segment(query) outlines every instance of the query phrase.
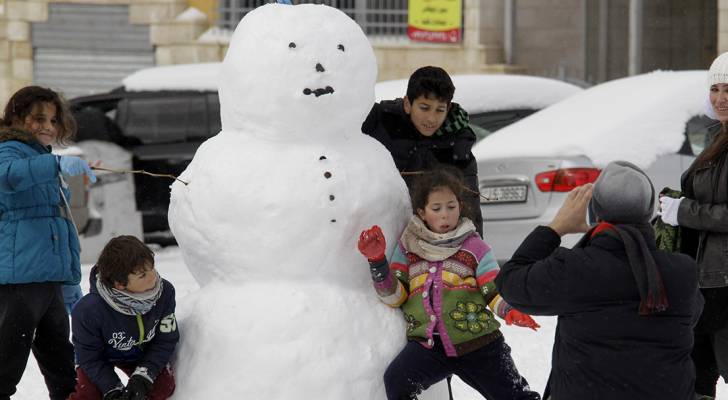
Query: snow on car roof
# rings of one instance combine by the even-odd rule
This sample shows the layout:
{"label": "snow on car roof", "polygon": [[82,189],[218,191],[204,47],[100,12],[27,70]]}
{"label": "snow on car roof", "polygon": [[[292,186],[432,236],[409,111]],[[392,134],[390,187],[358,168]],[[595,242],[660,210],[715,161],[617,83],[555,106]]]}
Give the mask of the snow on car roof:
{"label": "snow on car roof", "polygon": [[210,63],[184,64],[165,66],[161,66],[141,69],[121,80],[126,91],[174,90],[213,91],[217,91],[221,64],[220,62]]}
{"label": "snow on car roof", "polygon": [[[459,102],[470,114],[484,112],[511,109],[541,109],[583,90],[575,85],[552,79],[528,76],[510,75],[455,75],[452,77],[456,88],[454,101]],[[123,79],[123,86],[128,91],[175,90],[217,91],[221,63],[197,63],[154,67],[142,69]],[[377,101],[405,96],[407,79],[379,82],[375,87]]]}
{"label": "snow on car roof", "polygon": [[[553,79],[522,75],[482,74],[479,75],[453,75],[452,79],[456,89],[453,100],[462,106],[469,114],[512,109],[541,109],[584,90],[575,85]],[[407,79],[378,82],[375,87],[376,101],[387,100],[402,97],[406,94]]]}
{"label": "snow on car roof", "polygon": [[706,71],[657,71],[650,73],[614,80],[595,86],[500,130],[481,141],[472,149],[477,160],[519,157],[549,157],[588,156],[596,166],[602,167],[611,161],[618,159],[630,161],[643,168],[647,167],[661,155],[677,152],[684,141],[685,124],[692,117],[705,113],[709,90],[706,80]]}

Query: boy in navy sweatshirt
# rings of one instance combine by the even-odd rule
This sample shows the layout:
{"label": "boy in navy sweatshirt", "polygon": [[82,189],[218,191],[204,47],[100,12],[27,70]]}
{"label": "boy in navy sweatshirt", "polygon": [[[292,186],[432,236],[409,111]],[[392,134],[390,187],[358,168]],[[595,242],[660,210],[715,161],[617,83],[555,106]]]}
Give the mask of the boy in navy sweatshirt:
{"label": "boy in navy sweatshirt", "polygon": [[[146,245],[133,236],[120,236],[111,240],[103,249],[97,263],[90,272],[90,292],[81,299],[72,311],[72,338],[75,349],[78,382],[75,391],[67,400],[162,400],[171,396],[175,387],[174,377],[168,363],[179,339],[175,315],[175,291],[171,283],[161,278],[154,268],[154,254]],[[131,377],[125,387],[114,370],[115,366]]]}

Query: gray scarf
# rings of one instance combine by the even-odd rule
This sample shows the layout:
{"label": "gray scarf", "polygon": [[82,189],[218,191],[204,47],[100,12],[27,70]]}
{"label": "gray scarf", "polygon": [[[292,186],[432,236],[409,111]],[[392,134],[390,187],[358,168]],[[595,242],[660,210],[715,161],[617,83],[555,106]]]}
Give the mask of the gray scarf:
{"label": "gray scarf", "polygon": [[401,237],[401,241],[407,251],[414,253],[426,260],[431,261],[441,261],[447,259],[459,251],[464,241],[476,231],[474,224],[466,217],[461,218],[456,229],[442,234],[432,232],[418,216],[413,215],[405,229]]}
{"label": "gray scarf", "polygon": [[110,288],[103,284],[99,279],[98,274],[96,275],[98,292],[105,301],[115,310],[126,315],[143,315],[150,311],[155,305],[162,293],[162,280],[157,271],[155,269],[154,272],[157,276],[155,287],[145,292],[139,293],[132,293],[125,290],[121,290],[114,288]]}

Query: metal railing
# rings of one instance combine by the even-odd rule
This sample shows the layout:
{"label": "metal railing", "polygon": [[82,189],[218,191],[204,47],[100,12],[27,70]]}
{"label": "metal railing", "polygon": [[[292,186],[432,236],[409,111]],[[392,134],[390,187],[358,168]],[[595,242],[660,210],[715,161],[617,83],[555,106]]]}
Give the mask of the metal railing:
{"label": "metal railing", "polygon": [[[339,9],[348,15],[357,22],[368,36],[405,38],[407,33],[408,0],[292,0],[293,4],[311,3],[328,5]],[[229,29],[234,29],[245,14],[257,7],[273,1],[269,0],[219,0],[219,11],[218,26]]]}

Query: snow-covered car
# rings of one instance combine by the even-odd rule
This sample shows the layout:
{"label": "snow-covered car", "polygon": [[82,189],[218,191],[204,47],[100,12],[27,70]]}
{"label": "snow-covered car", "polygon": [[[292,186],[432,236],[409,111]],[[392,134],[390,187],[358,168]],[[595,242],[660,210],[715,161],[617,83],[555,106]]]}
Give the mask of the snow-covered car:
{"label": "snow-covered car", "polygon": [[[476,75],[455,75],[451,76],[455,89],[453,101],[461,105],[469,114],[471,125],[479,140],[500,129],[568,97],[576,94],[584,90],[579,87],[569,83],[553,79],[522,75],[478,74]],[[375,93],[376,101],[387,100],[403,97],[406,93],[408,79],[401,79],[380,82],[375,85]]]}
{"label": "snow-covered car", "polygon": [[[708,90],[705,71],[657,71],[651,73],[610,81],[590,88],[502,129],[476,144],[473,151],[477,160],[481,194],[488,199],[481,199],[485,238],[490,243],[499,259],[509,259],[517,247],[535,226],[547,224],[552,220],[570,190],[585,183],[594,182],[605,165],[614,160],[627,160],[643,168],[653,181],[656,192],[667,186],[678,189],[680,175],[703,148],[707,134],[720,129],[715,120],[706,117]],[[561,245],[573,245],[580,235],[566,235]]]}
{"label": "snow-covered car", "polygon": [[[71,99],[71,107],[79,126],[78,141],[96,140],[114,143],[132,154],[130,169],[177,176],[187,167],[201,143],[218,133],[221,128],[217,87],[220,63],[207,63],[147,68],[136,72],[123,80],[123,86],[105,93]],[[146,241],[167,244],[174,243],[167,221],[171,179],[134,174],[133,179],[134,202],[142,217],[143,234]]]}

